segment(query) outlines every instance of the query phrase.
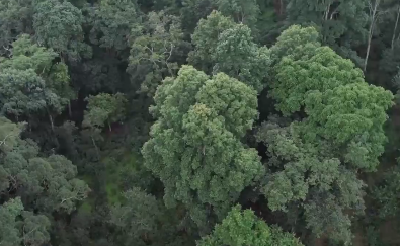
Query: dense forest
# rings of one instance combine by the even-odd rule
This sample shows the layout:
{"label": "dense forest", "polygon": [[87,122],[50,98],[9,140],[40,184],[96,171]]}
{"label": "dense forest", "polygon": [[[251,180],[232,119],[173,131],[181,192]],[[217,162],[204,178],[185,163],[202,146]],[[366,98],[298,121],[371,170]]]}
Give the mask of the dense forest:
{"label": "dense forest", "polygon": [[400,246],[400,75],[400,0],[0,0],[0,246],[314,246]]}

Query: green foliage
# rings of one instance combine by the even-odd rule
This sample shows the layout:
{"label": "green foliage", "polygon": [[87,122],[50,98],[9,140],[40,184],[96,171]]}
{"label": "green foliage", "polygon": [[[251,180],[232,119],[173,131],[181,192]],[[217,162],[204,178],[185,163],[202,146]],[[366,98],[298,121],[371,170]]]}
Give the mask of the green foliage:
{"label": "green foliage", "polygon": [[296,61],[304,56],[312,56],[315,52],[315,50],[321,46],[319,42],[319,37],[320,35],[316,29],[312,27],[303,27],[299,25],[292,25],[281,33],[277,38],[277,42],[270,48],[271,55],[272,65],[275,65],[283,59],[284,57],[289,56],[293,57]]}
{"label": "green foliage", "polygon": [[0,244],[8,245],[12,246],[16,246],[20,245],[21,241],[20,233],[17,226],[18,224],[15,218],[20,215],[23,210],[23,206],[19,197],[15,199],[11,199],[0,206],[0,219],[2,222],[0,225]]}
{"label": "green foliage", "polygon": [[213,55],[219,42],[219,36],[223,31],[235,26],[234,21],[230,18],[223,16],[219,11],[214,11],[205,19],[201,19],[198,23],[191,37],[192,39],[192,43],[196,48],[191,52],[189,54],[188,62],[199,67],[208,72],[212,68],[212,64],[214,60]]}
{"label": "green foliage", "polygon": [[[0,0],[0,244],[8,246],[79,245],[114,246],[134,245],[173,246],[194,246],[197,239],[208,234],[198,245],[301,245],[293,236],[263,222],[249,211],[242,211],[233,205],[239,202],[270,223],[275,223],[292,232],[308,245],[347,245],[367,241],[371,246],[385,243],[397,245],[394,220],[398,217],[398,167],[393,165],[398,150],[399,106],[391,108],[393,96],[387,89],[397,93],[398,104],[400,83],[400,5],[398,0],[6,0]],[[358,68],[364,61],[361,57],[367,57],[368,67],[364,74]],[[387,143],[385,130],[391,141]],[[379,2],[378,12],[373,11]]]}
{"label": "green foliage", "polygon": [[22,70],[32,69],[38,74],[42,74],[46,72],[51,68],[52,62],[58,55],[51,49],[47,49],[36,44],[32,43],[29,34],[23,34],[13,43],[12,56],[10,59],[2,59],[0,65],[0,69],[13,68],[13,69]]}
{"label": "green foliage", "polygon": [[367,26],[368,18],[365,10],[367,3],[363,0],[331,0],[327,1],[301,0],[292,0],[287,7],[287,12],[290,24],[298,24],[313,25],[317,27],[321,35],[322,44],[327,45],[334,46],[340,43],[340,40],[337,44],[338,39],[342,39],[345,47],[348,44],[364,43],[367,35]]}
{"label": "green foliage", "polygon": [[35,38],[38,43],[53,49],[57,52],[64,54],[71,60],[77,60],[81,57],[79,53],[85,50],[89,51],[87,46],[82,43],[84,37],[82,25],[84,21],[83,16],[80,10],[67,1],[61,2],[57,0],[45,0],[47,1],[42,1],[35,5],[33,19],[33,27],[35,31]]}
{"label": "green foliage", "polygon": [[379,211],[379,215],[381,218],[396,217],[399,213],[399,205],[400,199],[399,194],[400,168],[398,164],[396,166],[386,171],[383,178],[383,182],[378,186],[374,190],[374,197],[379,203],[380,208]]}
{"label": "green foliage", "polygon": [[161,205],[154,196],[150,195],[138,188],[133,188],[125,193],[126,205],[117,204],[111,211],[111,223],[115,225],[123,230],[126,243],[123,245],[132,245],[133,243],[136,245],[146,245],[142,238],[149,238],[146,240],[153,241],[153,238],[159,236],[157,232],[158,221],[161,215]]}
{"label": "green foliage", "polygon": [[[68,160],[64,156],[54,155],[47,158],[43,157],[38,157],[38,150],[36,145],[31,141],[26,141],[16,138],[14,146],[5,152],[0,160],[0,176],[4,178],[0,184],[1,192],[7,196],[15,193],[20,196],[25,203],[31,205],[35,211],[49,212],[56,211],[70,213],[75,210],[76,202],[85,198],[89,190],[88,186],[81,180],[75,178],[77,171],[76,167]],[[10,125],[10,122],[3,120],[4,125]]]}
{"label": "green foliage", "polygon": [[19,136],[23,129],[25,124],[24,123],[20,123],[17,125],[12,123],[11,121],[4,117],[0,117],[0,150],[3,152],[9,151],[13,149],[14,147],[18,142],[18,140]]}
{"label": "green foliage", "polygon": [[271,158],[268,164],[269,170],[267,182],[262,191],[268,199],[268,206],[272,211],[280,210],[295,216],[300,216],[290,209],[294,206],[304,207],[304,217],[308,228],[318,237],[326,234],[331,239],[348,243],[351,239],[349,216],[343,212],[347,210],[363,211],[364,183],[357,178],[355,173],[341,165],[340,159],[333,157],[329,150],[329,144],[319,142],[319,146],[302,140],[298,134],[298,131],[294,125],[284,128],[280,128],[276,124],[271,123],[262,125],[257,135],[258,141],[264,142],[268,149],[267,153]]}
{"label": "green foliage", "polygon": [[[386,139],[383,129],[384,124],[387,118],[386,110],[392,106],[393,94],[380,87],[370,86],[365,82],[362,71],[354,67],[353,63],[340,57],[327,47],[320,47],[315,50],[314,54],[309,56],[297,55],[298,49],[294,49],[292,54],[283,57],[282,61],[274,66],[275,78],[271,84],[271,91],[270,96],[277,101],[276,109],[282,111],[286,116],[304,110],[307,116],[303,122],[299,124],[305,140],[311,142],[322,140],[330,141],[332,147],[342,153],[346,163],[368,170],[374,170],[378,163],[378,158],[383,152]],[[343,154],[344,147],[347,151]]]}
{"label": "green foliage", "polygon": [[20,198],[19,197],[9,200],[0,206],[0,218],[2,222],[0,226],[0,245],[18,246],[22,244],[27,245],[39,246],[49,242],[50,240],[50,235],[48,231],[50,228],[50,221],[46,216],[40,215],[35,215],[30,212],[23,211],[24,208]]}
{"label": "green foliage", "polygon": [[205,224],[205,207],[207,203],[212,205],[215,213],[221,218],[228,212],[230,206],[238,197],[241,191],[262,175],[263,169],[259,162],[259,158],[255,150],[247,148],[240,143],[240,138],[244,136],[246,130],[250,129],[257,114],[256,108],[257,104],[255,91],[242,83],[221,73],[210,79],[207,75],[188,66],[183,66],[179,72],[177,79],[169,78],[165,79],[163,84],[158,88],[155,98],[155,105],[151,110],[158,119],[152,128],[151,139],[142,147],[146,166],[163,182],[165,189],[164,201],[167,207],[174,207],[178,201],[182,202],[190,212],[192,220],[201,227]]}
{"label": "green foliage", "polygon": [[50,242],[50,238],[50,233],[49,233],[51,226],[50,220],[46,216],[42,215],[36,215],[31,212],[23,211],[21,215],[23,221],[21,226],[22,241],[23,245],[40,246]]}
{"label": "green foliage", "polygon": [[192,32],[199,20],[205,18],[211,13],[215,6],[215,0],[181,0],[182,4],[180,9],[179,10],[181,16],[183,29],[187,32],[185,33],[191,34]]}
{"label": "green foliage", "polygon": [[18,120],[19,117],[24,115],[29,117],[29,116],[46,109],[46,98],[49,98],[53,96],[49,91],[45,90],[45,81],[41,78],[31,69],[23,71],[12,69],[5,69],[0,75],[0,88],[1,102],[0,102],[3,112],[13,115]]}
{"label": "green foliage", "polygon": [[257,218],[251,210],[247,210],[241,211],[239,204],[238,206],[234,207],[227,217],[223,220],[221,224],[217,225],[212,235],[205,237],[196,244],[199,246],[217,246],[221,245],[238,246],[252,245],[267,246],[273,246],[277,245],[288,246],[301,246],[300,241],[291,234],[282,232],[280,228],[276,227],[269,227],[261,220]]}
{"label": "green foliage", "polygon": [[[362,71],[354,67],[353,63],[340,57],[327,47],[319,47],[314,29],[295,26],[282,34],[275,47],[271,48],[272,57],[282,59],[273,65],[274,78],[271,82],[270,96],[276,100],[275,108],[287,116],[292,116],[295,112],[300,115],[300,121],[295,121],[288,126],[281,128],[279,123],[270,122],[261,126],[256,138],[268,147],[267,153],[270,157],[268,164],[269,170],[263,192],[268,199],[268,207],[273,210],[281,210],[297,218],[301,213],[307,226],[316,237],[326,236],[333,241],[349,244],[351,240],[351,215],[347,211],[358,214],[364,210],[364,183],[356,177],[356,170],[375,171],[379,163],[378,158],[382,155],[386,141],[383,127],[387,118],[386,111],[392,106],[393,94],[385,89],[366,84]],[[293,207],[300,207],[301,212]]]}
{"label": "green foliage", "polygon": [[107,122],[111,132],[110,123],[118,121],[123,119],[125,115],[126,105],[127,101],[124,94],[120,93],[113,94],[101,93],[95,96],[90,96],[86,99],[88,102],[87,111],[85,111],[85,120],[84,124],[88,126],[103,127],[105,122]]}
{"label": "green foliage", "polygon": [[312,92],[306,100],[306,111],[309,117],[304,122],[305,140],[312,141],[319,137],[328,140],[334,146],[338,148],[348,147],[343,158],[345,162],[357,168],[368,170],[375,170],[379,163],[378,158],[384,153],[384,145],[387,141],[383,127],[387,119],[387,115],[386,111],[392,106],[393,94],[380,87],[369,85],[365,83],[354,83],[337,87],[332,90],[328,90],[325,94],[317,91]]}
{"label": "green foliage", "polygon": [[90,39],[92,43],[102,48],[111,49],[118,51],[124,51],[128,46],[128,41],[131,29],[140,22],[140,14],[136,0],[101,0],[98,5],[89,9],[90,13],[90,21],[92,24],[92,28],[90,32]]}
{"label": "green foliage", "polygon": [[[353,83],[365,83],[363,74],[360,69],[356,69],[351,61],[343,59],[328,47],[320,47],[315,50],[313,55],[308,53],[307,56],[297,54],[298,49],[293,50],[292,54],[285,57],[277,64],[274,66],[275,78],[270,85],[272,89],[271,97],[277,101],[276,108],[281,111],[286,115],[299,111],[304,104],[308,95],[308,91],[318,90],[323,92],[342,85]],[[302,53],[302,49],[298,52]]]}
{"label": "green foliage", "polygon": [[175,245],[178,241],[186,240],[178,235],[178,225],[176,219],[173,214],[168,215],[169,211],[165,209],[161,202],[156,199],[153,195],[148,194],[140,188],[135,187],[124,193],[125,203],[115,205],[111,210],[110,223],[115,225],[119,233],[117,241],[121,243],[120,245],[161,245]]}
{"label": "green foliage", "polygon": [[32,0],[17,1],[13,0],[0,0],[0,14],[1,18],[0,25],[0,55],[4,55],[8,56],[8,57],[12,55],[8,49],[15,39],[16,36],[23,33],[29,33],[32,29],[30,24],[32,17],[33,11],[32,4]]}
{"label": "green foliage", "polygon": [[261,91],[265,86],[264,81],[268,76],[268,71],[265,70],[270,64],[270,55],[269,50],[265,47],[258,48],[256,44],[253,41],[250,30],[246,25],[240,24],[222,32],[219,36],[219,43],[215,51],[214,56],[216,63],[214,69],[214,73],[219,72],[223,72],[242,81],[246,81],[246,83],[254,88],[258,91]]}
{"label": "green foliage", "polygon": [[259,48],[253,41],[249,27],[243,24],[236,24],[229,18],[224,16],[219,12],[215,11],[205,19],[200,20],[192,36],[192,43],[196,47],[189,55],[188,61],[191,63],[200,67],[206,71],[211,71],[215,74],[219,72],[224,72],[230,76],[238,79],[251,86],[259,92],[265,87],[264,82],[268,75],[266,69],[270,63],[270,57],[268,49],[264,47]]}
{"label": "green foliage", "polygon": [[159,12],[150,12],[144,24],[137,29],[132,30],[133,41],[131,48],[131,55],[129,61],[129,71],[132,75],[132,80],[142,79],[141,91],[147,93],[149,96],[153,97],[157,87],[166,75],[171,76],[175,75],[178,68],[177,63],[172,61],[171,59],[183,43],[183,34],[180,27],[180,23],[179,19],[171,15],[167,15],[163,11]]}
{"label": "green foliage", "polygon": [[8,59],[0,60],[0,92],[3,98],[2,103],[3,111],[13,115],[17,118],[24,115],[30,119],[34,113],[45,112],[50,116],[52,127],[54,130],[54,124],[52,116],[53,113],[60,114],[69,101],[75,97],[75,93],[69,85],[70,78],[68,72],[68,67],[63,63],[52,64],[57,55],[52,49],[46,49],[37,45],[32,43],[28,35],[22,34],[13,44],[13,56]]}
{"label": "green foliage", "polygon": [[234,18],[236,22],[244,23],[245,24],[252,28],[254,28],[256,22],[259,14],[259,7],[256,0],[214,0],[219,11],[226,16],[230,16]]}

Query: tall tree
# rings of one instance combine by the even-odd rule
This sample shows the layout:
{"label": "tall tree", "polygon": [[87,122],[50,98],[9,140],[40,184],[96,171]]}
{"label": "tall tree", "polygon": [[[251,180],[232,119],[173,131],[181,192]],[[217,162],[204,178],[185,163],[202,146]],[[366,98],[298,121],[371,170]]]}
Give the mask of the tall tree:
{"label": "tall tree", "polygon": [[131,55],[129,61],[129,66],[128,71],[132,76],[132,81],[143,81],[141,84],[141,91],[146,93],[151,97],[153,97],[159,83],[167,76],[174,76],[178,68],[177,62],[172,61],[183,44],[183,34],[181,30],[179,18],[166,14],[162,11],[159,12],[150,12],[144,22],[144,24],[139,26],[139,28],[132,30],[132,38]]}
{"label": "tall tree", "polygon": [[95,96],[90,96],[86,99],[88,102],[87,110],[85,113],[85,124],[89,126],[99,127],[99,128],[103,127],[105,122],[106,122],[110,132],[111,130],[111,123],[122,120],[125,116],[126,105],[127,101],[124,94],[120,93],[113,94],[101,93]]}
{"label": "tall tree", "polygon": [[88,9],[90,14],[90,21],[92,25],[92,28],[90,32],[90,39],[92,43],[108,50],[122,51],[127,48],[131,29],[140,22],[140,11],[136,0],[102,0],[96,5]]}
{"label": "tall tree", "polygon": [[54,130],[54,115],[60,114],[65,107],[76,94],[69,84],[70,80],[67,66],[63,63],[53,63],[58,56],[53,50],[44,48],[32,43],[28,35],[21,35],[13,44],[13,56],[8,59],[0,60],[0,69],[2,72],[0,86],[3,97],[2,107],[3,111],[13,115],[17,118],[22,115],[32,118],[34,112],[45,112],[49,117],[52,129]]}
{"label": "tall tree", "polygon": [[182,0],[181,3],[181,7],[179,10],[181,18],[182,26],[183,30],[185,31],[185,35],[186,35],[190,36],[199,20],[203,18],[206,18],[215,8],[215,0]]}
{"label": "tall tree", "polygon": [[197,65],[206,71],[216,73],[223,72],[251,86],[259,92],[265,87],[264,83],[269,74],[264,69],[270,65],[270,59],[269,50],[265,47],[259,47],[255,44],[251,35],[251,30],[245,24],[236,24],[230,18],[226,17],[219,12],[214,11],[205,19],[200,20],[192,36],[192,44],[195,46],[193,51],[189,55],[188,61],[192,64]]}
{"label": "tall tree", "polygon": [[369,25],[368,40],[366,56],[364,66],[363,68],[365,73],[367,70],[368,62],[372,43],[372,39],[377,28],[377,25],[381,17],[386,12],[382,9],[382,5],[384,1],[380,0],[368,0],[369,16]]}
{"label": "tall tree", "polygon": [[233,17],[236,22],[243,23],[251,27],[254,32],[255,25],[257,21],[258,16],[260,12],[258,4],[256,0],[214,0],[219,11],[225,15],[225,16],[229,16]]}
{"label": "tall tree", "polygon": [[217,225],[212,235],[204,237],[204,238],[196,244],[199,246],[217,246],[221,245],[240,246],[250,245],[269,246],[279,245],[292,246],[300,246],[302,245],[299,240],[289,233],[284,233],[279,227],[269,227],[261,220],[257,218],[251,210],[247,210],[241,211],[240,206],[236,205],[229,213],[227,217],[221,222],[223,223]]}
{"label": "tall tree", "polygon": [[0,3],[0,14],[1,18],[0,27],[0,55],[10,56],[10,47],[12,43],[16,40],[17,36],[23,33],[32,33],[32,28],[33,2],[32,0],[17,1],[11,0],[2,0]]}
{"label": "tall tree", "polygon": [[315,50],[321,46],[320,41],[320,35],[316,29],[312,27],[304,27],[300,25],[292,25],[282,32],[277,38],[277,42],[270,48],[271,56],[271,66],[274,67],[277,63],[281,62],[284,57],[289,56],[293,57],[293,59],[298,59],[304,56],[312,56],[315,52]]}
{"label": "tall tree", "polygon": [[44,45],[61,54],[61,58],[68,58],[72,61],[80,60],[80,55],[85,51],[90,54],[90,50],[88,46],[83,43],[84,35],[82,27],[84,20],[81,10],[71,4],[70,2],[66,1],[61,2],[57,0],[46,0],[38,3],[34,6],[33,25],[35,33],[35,38],[38,44]]}
{"label": "tall tree", "polygon": [[116,226],[119,233],[116,241],[120,242],[123,245],[154,245],[158,246],[165,245],[192,245],[192,242],[185,236],[180,234],[179,220],[177,220],[176,211],[172,210],[168,210],[163,206],[162,202],[158,201],[153,195],[148,194],[140,188],[135,187],[124,193],[125,200],[124,204],[116,204],[111,210],[110,223]]}
{"label": "tall tree", "polygon": [[378,201],[379,207],[379,216],[382,218],[391,218],[396,217],[399,213],[399,204],[400,200],[399,193],[399,185],[400,169],[398,164],[391,168],[384,173],[381,183],[376,187],[374,188],[373,192],[374,198]]}
{"label": "tall tree", "polygon": [[[180,70],[176,79],[167,78],[158,89],[155,98],[155,105],[151,109],[154,116],[158,118],[151,131],[151,138],[144,146],[142,151],[145,159],[145,165],[163,182],[165,189],[164,200],[168,209],[174,207],[179,202],[183,203],[190,214],[192,220],[203,230],[209,219],[215,214],[221,219],[225,216],[233,202],[237,199],[240,193],[246,186],[250,185],[262,175],[263,169],[259,162],[259,158],[255,150],[247,148],[239,141],[250,128],[257,114],[256,108],[257,104],[256,92],[252,89],[239,81],[221,73],[210,79],[207,75],[188,66],[183,66]],[[210,216],[206,215],[211,212]]]}
{"label": "tall tree", "polygon": [[76,167],[63,156],[53,155],[49,157],[39,156],[38,148],[34,142],[28,139],[22,140],[19,135],[22,130],[22,125],[18,126],[13,123],[4,117],[0,117],[0,135],[2,139],[1,145],[0,168],[0,185],[1,201],[0,217],[2,222],[0,226],[0,243],[6,245],[33,245],[38,246],[46,244],[50,241],[50,229],[53,218],[49,218],[52,214],[55,215],[71,214],[76,208],[77,202],[86,198],[89,188],[85,182],[76,178],[77,172]]}
{"label": "tall tree", "polygon": [[365,43],[368,33],[367,25],[368,21],[367,13],[364,11],[367,4],[367,0],[316,0],[293,0],[288,4],[287,9],[288,18],[290,24],[297,24],[312,25],[316,26],[321,35],[321,40],[323,45],[328,45],[333,48],[342,55],[358,61],[360,60],[354,53],[351,48],[357,45]]}
{"label": "tall tree", "polygon": [[[304,213],[305,225],[316,236],[326,235],[333,240],[349,243],[351,238],[350,227],[350,217],[343,211],[350,210],[355,212],[363,210],[363,182],[357,179],[355,170],[366,171],[375,171],[379,163],[378,159],[383,153],[386,140],[383,127],[387,117],[386,111],[392,104],[393,94],[380,87],[369,85],[365,82],[363,72],[350,61],[342,58],[327,47],[320,47],[315,41],[313,32],[294,28],[288,32],[284,32],[276,44],[277,48],[271,48],[271,54],[280,54],[281,60],[272,67],[274,78],[271,82],[270,96],[277,101],[276,108],[286,116],[291,116],[295,113],[299,114],[298,120],[289,125],[274,120],[262,126],[258,134],[258,140],[265,143],[268,148],[270,173],[263,191],[268,199],[268,206],[273,210],[283,210],[298,219],[299,214]],[[301,39],[302,45],[290,46],[290,42],[298,44],[300,39],[290,39],[290,32],[309,33],[310,37]],[[308,40],[313,41],[309,44],[303,42]]]}

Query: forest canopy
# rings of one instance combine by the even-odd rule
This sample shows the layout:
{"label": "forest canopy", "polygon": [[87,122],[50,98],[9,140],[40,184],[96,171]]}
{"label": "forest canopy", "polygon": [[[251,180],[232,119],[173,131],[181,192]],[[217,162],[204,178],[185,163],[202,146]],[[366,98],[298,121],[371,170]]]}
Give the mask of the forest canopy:
{"label": "forest canopy", "polygon": [[383,246],[400,245],[400,190],[400,133],[400,2],[396,0],[39,0],[0,0],[0,246],[147,246]]}

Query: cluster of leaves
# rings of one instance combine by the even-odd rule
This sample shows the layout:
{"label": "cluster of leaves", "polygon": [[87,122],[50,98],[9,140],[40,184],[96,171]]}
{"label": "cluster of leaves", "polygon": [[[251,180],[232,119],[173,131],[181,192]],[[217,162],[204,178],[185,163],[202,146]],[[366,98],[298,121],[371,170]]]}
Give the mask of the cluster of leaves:
{"label": "cluster of leaves", "polygon": [[280,228],[274,227],[269,227],[261,220],[257,218],[251,210],[247,210],[241,211],[240,206],[236,205],[232,210],[222,222],[222,223],[216,226],[212,235],[203,238],[197,245],[200,246],[217,246],[221,245],[242,246],[249,245],[272,246],[276,245],[293,246],[302,246],[298,239],[291,234],[282,232]]}
{"label": "cluster of leaves", "polygon": [[129,59],[129,67],[128,71],[132,74],[132,80],[140,80],[141,82],[140,89],[151,97],[153,97],[158,86],[165,76],[174,76],[178,68],[178,64],[171,59],[179,51],[177,51],[184,43],[182,39],[183,35],[180,26],[180,20],[174,16],[165,14],[163,11],[158,12],[150,12],[143,24],[132,30],[133,39],[131,49],[131,55]]}
{"label": "cluster of leaves", "polygon": [[204,226],[208,220],[207,212],[209,204],[220,219],[224,217],[232,204],[246,186],[261,177],[263,170],[256,151],[245,147],[240,140],[251,127],[253,122],[257,115],[256,109],[257,105],[256,91],[241,82],[222,73],[217,74],[211,78],[204,73],[196,70],[189,66],[183,66],[179,72],[177,78],[167,78],[158,89],[155,98],[155,105],[150,109],[158,119],[151,129],[151,139],[143,146],[143,154],[146,161],[145,165],[163,182],[165,189],[164,199],[167,207],[175,207],[178,202],[182,202],[190,212],[190,216],[197,225]]}
{"label": "cluster of leaves", "polygon": [[[302,245],[295,236],[282,231],[291,231],[309,246],[316,237],[338,245],[351,245],[353,217],[365,227],[371,245],[384,241],[379,236],[379,222],[398,216],[398,166],[389,168],[380,184],[374,187],[375,173],[380,163],[398,155],[396,106],[389,122],[387,112],[392,105],[393,95],[378,84],[395,92],[399,90],[400,44],[400,5],[398,0],[120,0],[0,0],[0,245],[65,246],[82,245],[115,246],[126,245],[183,246],[240,245]],[[380,216],[362,215],[368,204]],[[384,125],[392,132],[388,149]],[[237,202],[256,211],[241,210]],[[364,199],[368,194],[372,201],[366,205]],[[365,189],[367,181],[371,189]]]}
{"label": "cluster of leaves", "polygon": [[351,61],[343,59],[327,47],[323,47],[316,41],[317,33],[315,29],[293,26],[284,32],[270,52],[281,60],[273,65],[274,81],[272,79],[270,96],[277,101],[275,107],[287,117],[297,113],[300,117],[289,125],[282,125],[278,119],[262,125],[257,135],[258,140],[265,143],[268,147],[270,174],[263,191],[267,197],[269,209],[294,213],[288,207],[302,205],[307,226],[318,236],[325,234],[334,241],[351,242],[350,219],[346,211],[363,212],[364,182],[357,179],[357,170],[374,171],[379,163],[378,158],[382,155],[386,141],[383,126],[387,118],[386,110],[392,105],[393,93],[366,83],[362,71],[354,66]]}
{"label": "cluster of leaves", "polygon": [[95,96],[90,96],[86,99],[88,103],[87,107],[87,111],[85,113],[85,118],[83,124],[92,127],[96,127],[100,128],[104,127],[104,123],[107,122],[110,132],[111,128],[110,124],[117,121],[122,120],[125,116],[126,105],[127,101],[124,94],[120,93],[112,94],[101,93]]}
{"label": "cluster of leaves", "polygon": [[269,52],[266,47],[259,47],[254,43],[250,28],[243,24],[236,24],[233,20],[219,12],[214,11],[205,19],[200,20],[192,36],[192,44],[195,46],[193,51],[189,54],[189,63],[197,66],[205,71],[209,71],[214,73],[223,72],[251,86],[259,92],[265,87],[265,81],[268,75],[264,69],[270,65]]}
{"label": "cluster of leaves", "polygon": [[39,46],[31,42],[29,35],[23,34],[13,44],[13,54],[11,58],[0,60],[0,90],[1,98],[0,102],[3,112],[14,116],[17,120],[21,117],[31,120],[35,115],[44,112],[50,116],[52,127],[54,128],[52,114],[60,114],[70,100],[74,98],[75,94],[69,83],[70,80],[66,64],[53,61],[59,56],[51,49],[47,49]]}
{"label": "cluster of leaves", "polygon": [[0,120],[1,124],[0,133],[1,138],[0,173],[0,188],[2,205],[0,211],[0,217],[2,221],[0,228],[0,244],[15,246],[23,244],[38,245],[42,245],[50,240],[49,230],[51,218],[47,217],[54,213],[61,214],[71,214],[76,208],[76,202],[85,199],[90,189],[84,181],[76,178],[77,172],[76,166],[64,157],[59,155],[53,155],[46,158],[38,156],[38,149],[34,142],[27,140],[21,140],[19,135],[23,126],[17,126],[7,119],[1,116]]}

